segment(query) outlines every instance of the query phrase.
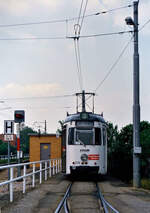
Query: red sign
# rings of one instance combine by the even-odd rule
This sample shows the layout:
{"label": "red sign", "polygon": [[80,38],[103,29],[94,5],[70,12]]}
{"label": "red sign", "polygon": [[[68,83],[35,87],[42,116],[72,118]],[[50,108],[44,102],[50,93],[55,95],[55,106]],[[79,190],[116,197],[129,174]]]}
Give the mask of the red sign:
{"label": "red sign", "polygon": [[99,160],[99,154],[91,154],[89,155],[88,156],[88,160]]}

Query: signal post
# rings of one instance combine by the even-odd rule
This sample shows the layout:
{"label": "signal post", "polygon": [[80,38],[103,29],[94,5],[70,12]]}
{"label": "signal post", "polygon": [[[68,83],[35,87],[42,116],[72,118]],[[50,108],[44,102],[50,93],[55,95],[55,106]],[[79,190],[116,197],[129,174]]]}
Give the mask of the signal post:
{"label": "signal post", "polygon": [[[14,120],[16,124],[17,122],[17,135],[16,133],[17,139],[17,153],[18,165],[20,162],[20,151],[21,153],[20,148],[20,131],[21,123],[25,121],[25,111],[23,110],[16,110],[14,113]],[[21,171],[20,167],[18,167],[17,172],[17,176],[20,176],[21,175]]]}

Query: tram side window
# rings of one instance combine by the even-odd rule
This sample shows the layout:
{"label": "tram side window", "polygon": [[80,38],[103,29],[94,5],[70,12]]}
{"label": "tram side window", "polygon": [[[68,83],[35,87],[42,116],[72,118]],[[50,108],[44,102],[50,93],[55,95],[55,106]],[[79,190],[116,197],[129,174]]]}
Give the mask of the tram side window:
{"label": "tram side window", "polygon": [[107,144],[106,143],[106,128],[103,127],[103,145]]}
{"label": "tram side window", "polygon": [[69,128],[68,142],[69,146],[70,145],[74,144],[74,128]]}
{"label": "tram side window", "polygon": [[101,145],[101,129],[99,128],[95,128],[95,145]]}

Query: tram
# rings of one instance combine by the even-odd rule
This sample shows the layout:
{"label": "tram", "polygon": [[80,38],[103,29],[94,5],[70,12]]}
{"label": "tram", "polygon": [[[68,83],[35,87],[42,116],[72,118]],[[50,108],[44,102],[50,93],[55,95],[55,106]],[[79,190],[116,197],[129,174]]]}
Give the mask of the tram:
{"label": "tram", "polygon": [[[74,114],[68,114],[68,115],[63,124],[62,139],[62,172],[68,175],[76,173],[78,174],[82,173],[86,173],[107,174],[107,125],[102,115],[96,114],[94,112],[94,99],[95,93],[87,93],[86,94],[84,90],[82,93],[76,93],[77,101],[79,96],[82,101],[82,109],[80,113],[78,110],[78,100],[77,103],[77,112]],[[88,95],[93,96],[93,112],[87,112],[85,107],[86,103],[86,99],[84,98]]]}

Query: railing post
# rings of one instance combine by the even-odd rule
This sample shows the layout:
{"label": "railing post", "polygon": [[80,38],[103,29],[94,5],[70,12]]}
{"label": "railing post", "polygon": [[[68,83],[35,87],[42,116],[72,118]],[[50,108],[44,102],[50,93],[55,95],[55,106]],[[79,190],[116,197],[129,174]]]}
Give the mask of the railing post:
{"label": "railing post", "polygon": [[32,183],[32,187],[35,187],[35,162],[33,165],[33,174]]}
{"label": "railing post", "polygon": [[[13,182],[11,182],[10,185],[10,202],[13,202]],[[11,167],[10,170],[10,180],[13,180],[13,167]]]}
{"label": "railing post", "polygon": [[61,169],[60,164],[60,159],[58,160],[59,162],[59,173],[61,170],[60,167]]}
{"label": "railing post", "polygon": [[53,175],[55,175],[55,160],[53,158]]}
{"label": "railing post", "polygon": [[62,171],[62,159],[60,159],[60,171]]}
{"label": "railing post", "polygon": [[45,162],[45,180],[47,180],[47,162]]}
{"label": "railing post", "polygon": [[[23,179],[23,193],[25,193],[26,189],[26,177],[25,177]],[[23,175],[25,176],[26,175],[26,165],[24,165],[24,170]]]}
{"label": "railing post", "polygon": [[49,177],[51,177],[51,160],[49,160]]}
{"label": "railing post", "polygon": [[58,172],[58,160],[56,158],[56,175]]}
{"label": "railing post", "polygon": [[42,182],[42,163],[40,163],[40,185]]}

